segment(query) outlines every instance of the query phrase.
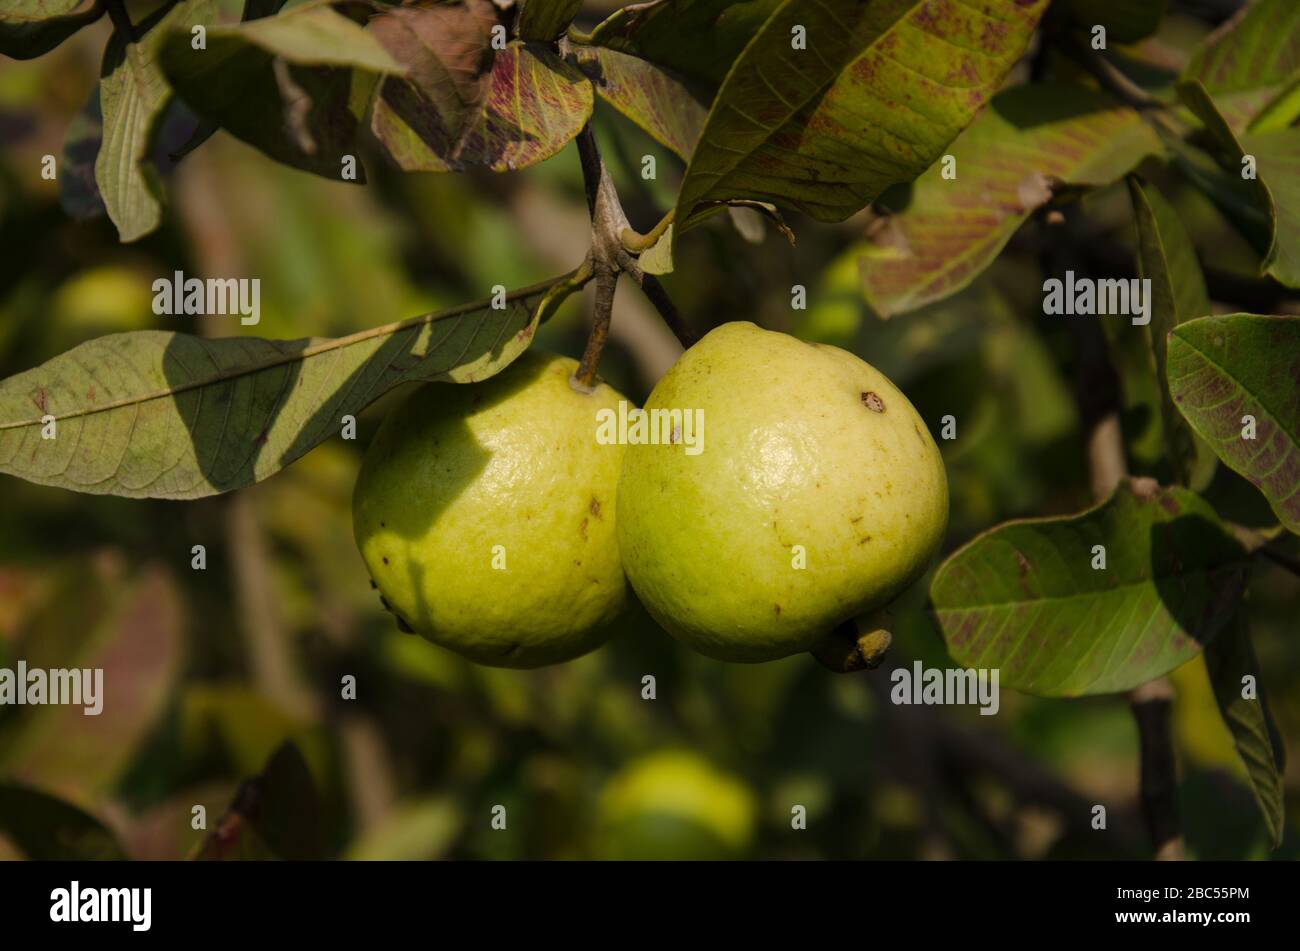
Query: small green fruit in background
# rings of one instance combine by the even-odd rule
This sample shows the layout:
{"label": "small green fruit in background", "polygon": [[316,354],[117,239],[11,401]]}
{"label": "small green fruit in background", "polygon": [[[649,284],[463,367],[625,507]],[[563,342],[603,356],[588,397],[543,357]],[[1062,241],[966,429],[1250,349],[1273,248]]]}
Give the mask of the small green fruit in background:
{"label": "small green fruit in background", "polygon": [[419,389],[385,420],[364,460],[353,497],[354,533],[364,561],[387,605],[404,623],[433,642],[480,663],[503,667],[530,668],[572,659],[604,643],[628,598],[614,527],[615,496],[624,447],[596,442],[596,411],[616,407],[623,396],[603,383],[586,395],[569,385],[576,361],[531,349],[498,375],[478,384],[431,384]]}
{"label": "small green fruit in background", "polygon": [[670,859],[701,860],[741,857],[752,841],[757,807],[750,789],[739,780],[714,768],[709,762],[690,752],[662,752],[636,759],[612,778],[601,793],[599,806],[600,824],[600,853],[603,858],[638,860]]}
{"label": "small green fruit in background", "polygon": [[771,660],[811,649],[839,623],[885,605],[921,575],[942,541],[947,519],[947,481],[941,456],[926,426],[908,400],[883,374],[849,352],[737,322],[721,325],[688,350],[651,393],[645,408],[703,412],[703,450],[691,455],[684,444],[629,446],[619,487],[617,527],[624,564],[630,582],[648,611],[667,631],[702,653],[721,660],[748,662]]}

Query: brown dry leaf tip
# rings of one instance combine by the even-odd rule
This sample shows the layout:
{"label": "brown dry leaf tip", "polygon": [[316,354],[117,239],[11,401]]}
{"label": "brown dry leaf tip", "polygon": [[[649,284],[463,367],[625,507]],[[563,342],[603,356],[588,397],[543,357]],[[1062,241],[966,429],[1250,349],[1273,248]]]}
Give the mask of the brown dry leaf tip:
{"label": "brown dry leaf tip", "polygon": [[877,413],[882,413],[886,410],[882,399],[874,392],[869,391],[861,393],[861,401],[867,408]]}

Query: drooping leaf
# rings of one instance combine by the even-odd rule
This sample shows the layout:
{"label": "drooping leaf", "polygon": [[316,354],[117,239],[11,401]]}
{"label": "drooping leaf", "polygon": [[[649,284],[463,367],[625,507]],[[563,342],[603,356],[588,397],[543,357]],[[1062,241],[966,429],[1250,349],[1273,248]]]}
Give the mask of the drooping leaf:
{"label": "drooping leaf", "polygon": [[[1185,488],[1160,488],[1150,480],[1130,480],[1102,505],[1075,516],[1009,522],[982,534],[949,557],[939,568],[931,585],[931,598],[951,655],[965,667],[999,667],[1002,685],[1037,695],[1067,697],[1121,692],[1164,674],[1187,661],[1230,622],[1239,605],[1247,568],[1245,551],[1222,527],[1209,505]],[[1104,553],[1105,568],[1093,568]]]}
{"label": "drooping leaf", "polygon": [[[1205,317],[1176,326],[1168,340],[1167,379],[1175,404],[1201,437],[1226,465],[1246,478],[1263,493],[1284,526],[1300,535],[1300,317],[1237,314]],[[1254,419],[1253,430],[1245,416]]]}
{"label": "drooping leaf", "polygon": [[[124,578],[80,567],[62,579],[51,600],[52,617],[35,619],[36,628],[23,641],[21,655],[31,669],[103,671],[96,703],[84,695],[79,703],[33,707],[19,724],[17,736],[0,757],[0,774],[11,780],[89,803],[111,790],[129,766],[163,712],[180,673],[183,645],[180,597],[168,572],[155,565],[134,578]],[[70,631],[66,611],[75,612],[77,630]],[[86,706],[98,706],[99,712],[88,716]]]}
{"label": "drooping leaf", "polygon": [[1205,659],[1210,681],[1223,719],[1231,734],[1238,754],[1245,768],[1274,848],[1281,844],[1284,827],[1284,792],[1285,750],[1265,700],[1259,670],[1246,619],[1243,614],[1234,625],[1226,629],[1206,648]]}
{"label": "drooping leaf", "polygon": [[1288,287],[1300,289],[1300,128],[1291,128],[1281,131],[1263,134],[1247,133],[1241,139],[1243,151],[1255,159],[1259,180],[1269,194],[1275,215],[1273,238],[1261,266],[1263,271]]}
{"label": "drooping leaf", "polygon": [[1192,57],[1181,75],[1185,81],[1199,80],[1213,97],[1229,126],[1237,133],[1245,131],[1266,106],[1300,77],[1300,5],[1291,0],[1260,0],[1242,8],[1239,13],[1208,37]]}
{"label": "drooping leaf", "polygon": [[913,310],[963,289],[990,264],[1030,214],[1050,199],[1055,184],[1105,185],[1122,177],[1145,157],[1162,150],[1157,136],[1135,111],[1104,96],[1075,85],[1037,83],[1002,91],[950,147],[956,178],[946,179],[942,160],[915,181],[909,206],[878,226],[864,244],[861,271],[864,295],[875,311],[885,317]]}
{"label": "drooping leaf", "polygon": [[714,102],[679,193],[675,217],[679,237],[703,202],[736,198],[757,199],[802,211],[821,221],[839,221],[860,209],[892,183],[910,181],[931,165],[997,89],[1023,51],[1045,7],[1045,0],[987,0],[976,7],[954,0],[887,0],[865,4],[852,0],[829,0],[816,4],[787,0],[766,22],[735,63]]}
{"label": "drooping leaf", "polygon": [[1190,238],[1173,206],[1153,187],[1144,185],[1136,176],[1130,176],[1128,183],[1137,226],[1138,277],[1151,280],[1150,320],[1145,329],[1156,379],[1161,393],[1160,412],[1167,452],[1179,482],[1200,491],[1207,486],[1213,474],[1214,456],[1197,439],[1175,406],[1169,392],[1165,371],[1168,334],[1179,324],[1212,312],[1205,281]]}
{"label": "drooping leaf", "polygon": [[[1203,123],[1225,169],[1231,175],[1239,175],[1242,183],[1241,197],[1253,204],[1252,211],[1263,220],[1262,227],[1244,226],[1243,233],[1258,245],[1262,255],[1261,272],[1291,287],[1300,287],[1300,208],[1295,199],[1300,193],[1300,181],[1295,173],[1300,164],[1296,154],[1300,130],[1290,129],[1273,133],[1236,135],[1202,84],[1194,81],[1179,84],[1178,91],[1184,102]],[[1217,193],[1209,194],[1218,201]]]}
{"label": "drooping leaf", "polygon": [[267,478],[339,430],[343,415],[354,414],[397,384],[416,381],[471,382],[491,377],[529,346],[538,322],[574,288],[562,280],[532,286],[509,294],[505,308],[495,310],[488,299],[337,338],[316,338],[288,341],[236,336],[210,339],[177,332],[139,331],[100,337],[0,383],[0,470],[32,481],[90,493],[135,497],[192,498],[224,492]]}
{"label": "drooping leaf", "polygon": [[520,37],[525,41],[551,42],[564,33],[581,7],[583,0],[523,0],[523,6],[518,18],[518,29]]}
{"label": "drooping leaf", "polygon": [[198,114],[280,162],[335,180],[365,183],[365,170],[356,159],[358,134],[367,101],[380,75],[403,70],[373,35],[320,0],[314,0],[269,16],[263,16],[240,23],[209,27],[204,49],[194,49],[188,30],[170,29],[160,43],[159,65],[178,95]]}
{"label": "drooping leaf", "polygon": [[19,785],[0,784],[0,831],[7,835],[29,859],[37,861],[119,861],[127,858],[115,837],[98,819],[48,794]]}
{"label": "drooping leaf", "polygon": [[1105,26],[1107,43],[1132,43],[1151,35],[1157,30],[1165,11],[1167,0],[1070,0],[1069,8],[1075,22],[1089,31],[1096,26]]}
{"label": "drooping leaf", "polygon": [[303,861],[321,858],[322,836],[320,798],[306,761],[293,743],[286,741],[273,754],[260,774],[244,783],[237,792],[233,802],[194,857],[200,860],[275,859]]}
{"label": "drooping leaf", "polygon": [[216,14],[216,0],[182,0],[137,42],[125,43],[116,32],[106,47],[99,87],[99,98],[102,117],[102,139],[95,164],[95,178],[103,203],[123,242],[131,242],[153,231],[162,219],[162,191],[160,174],[153,162],[151,153],[156,127],[171,98],[171,91],[157,61],[161,39],[173,27],[188,37],[194,24],[212,24]]}
{"label": "drooping leaf", "polygon": [[595,28],[590,38],[591,43],[635,56],[671,70],[710,89],[718,87],[741,51],[783,0],[658,0],[654,2],[627,5],[617,10]]}
{"label": "drooping leaf", "polygon": [[104,8],[100,0],[8,0],[0,12],[0,55],[22,60],[37,57],[53,49],[74,33],[103,15]]}
{"label": "drooping leaf", "polygon": [[600,96],[662,144],[688,162],[705,122],[707,108],[677,79],[647,61],[608,48],[577,46],[573,51],[579,69],[591,80]]}
{"label": "drooping leaf", "polygon": [[494,56],[484,37],[482,50],[476,48],[472,32],[478,20],[462,28],[470,35],[462,40],[447,36],[439,7],[425,8],[398,8],[375,20],[371,27],[409,71],[408,78],[385,78],[372,113],[371,129],[399,167],[407,171],[454,171],[477,164],[501,172],[528,167],[556,154],[575,137],[590,116],[593,103],[592,84],[572,65],[563,61],[545,44],[512,42]]}

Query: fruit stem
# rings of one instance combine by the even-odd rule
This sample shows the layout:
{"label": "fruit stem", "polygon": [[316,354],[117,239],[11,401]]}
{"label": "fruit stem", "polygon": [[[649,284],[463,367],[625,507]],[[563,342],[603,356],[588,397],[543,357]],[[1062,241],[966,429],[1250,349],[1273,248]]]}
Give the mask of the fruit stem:
{"label": "fruit stem", "polygon": [[[599,358],[608,337],[612,307],[618,276],[625,272],[632,276],[683,346],[688,348],[697,338],[685,323],[661,283],[654,277],[643,272],[625,246],[625,236],[638,234],[630,227],[611,176],[603,160],[590,121],[583,126],[576,139],[591,222],[591,245],[588,259],[595,274],[596,288],[595,317],[580,366],[572,381],[580,388],[589,389],[594,386]],[[672,218],[671,213],[652,230],[651,235],[665,231]]]}
{"label": "fruit stem", "polygon": [[589,393],[595,387],[599,358],[607,340],[614,298],[619,274],[616,270],[597,264],[596,269],[595,313],[592,330],[578,368],[572,379],[577,388]]}

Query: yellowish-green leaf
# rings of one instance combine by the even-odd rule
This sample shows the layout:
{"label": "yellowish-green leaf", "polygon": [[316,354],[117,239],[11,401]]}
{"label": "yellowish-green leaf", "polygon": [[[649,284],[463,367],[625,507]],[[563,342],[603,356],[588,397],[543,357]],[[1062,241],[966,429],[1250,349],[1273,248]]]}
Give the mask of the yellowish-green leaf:
{"label": "yellowish-green leaf", "polygon": [[194,498],[227,491],[265,479],[341,429],[344,415],[353,415],[400,383],[435,381],[472,382],[490,377],[513,361],[531,342],[539,320],[575,288],[568,279],[536,285],[508,294],[503,308],[493,307],[490,299],[332,339],[274,340],[239,336],[211,339],[175,332],[139,331],[101,337],[0,383],[0,470],[31,481],[91,493],[135,497]]}

